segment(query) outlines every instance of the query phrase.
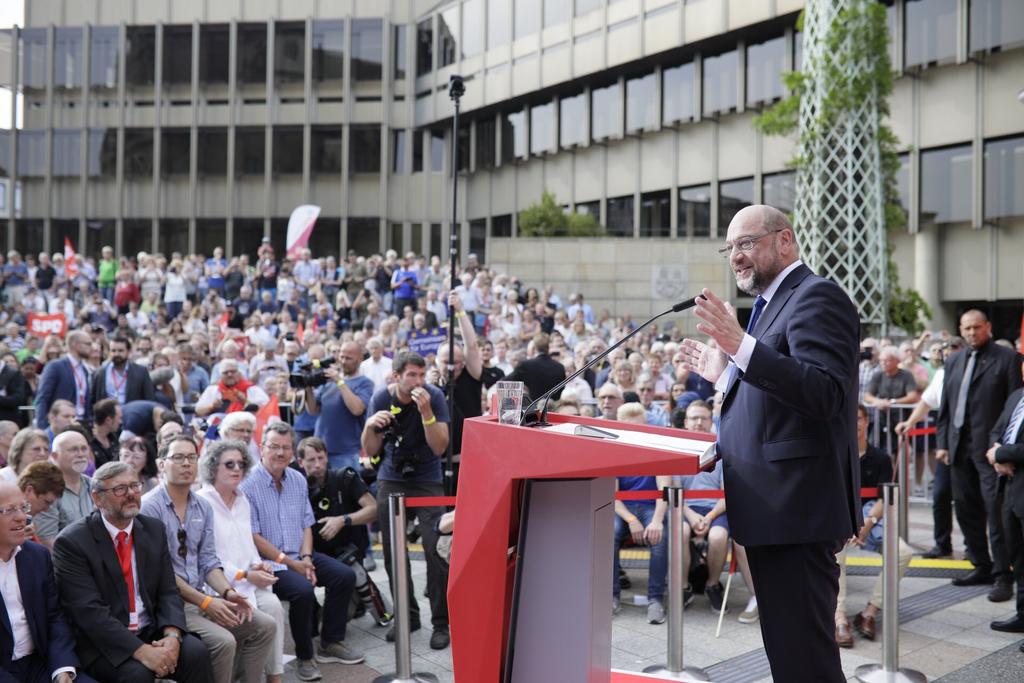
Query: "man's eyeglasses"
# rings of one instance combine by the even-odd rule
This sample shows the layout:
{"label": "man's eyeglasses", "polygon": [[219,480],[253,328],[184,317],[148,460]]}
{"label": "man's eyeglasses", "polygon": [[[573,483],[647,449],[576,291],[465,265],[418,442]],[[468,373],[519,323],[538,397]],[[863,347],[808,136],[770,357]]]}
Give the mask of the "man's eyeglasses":
{"label": "man's eyeglasses", "polygon": [[272,452],[290,452],[292,448],[291,444],[267,444],[263,446],[263,449]]}
{"label": "man's eyeglasses", "polygon": [[178,465],[188,462],[193,464],[197,462],[198,458],[198,454],[182,454],[178,454],[168,455],[164,457],[165,460],[169,460]]}
{"label": "man's eyeglasses", "polygon": [[639,390],[640,393],[648,393],[653,392],[653,388],[649,387],[640,387]]}
{"label": "man's eyeglasses", "polygon": [[31,510],[31,504],[27,502],[20,505],[12,505],[4,508],[0,508],[0,517],[8,517],[13,515],[20,511],[21,512],[26,515],[30,514]]}
{"label": "man's eyeglasses", "polygon": [[244,462],[240,460],[231,460],[227,461],[223,461],[221,464],[227,469],[232,470],[238,469],[240,470],[244,468]]}
{"label": "man's eyeglasses", "polygon": [[782,231],[782,229],[776,229],[774,230],[769,230],[759,235],[742,237],[733,243],[726,242],[718,251],[720,255],[726,258],[730,257],[734,249],[738,249],[742,252],[747,253],[753,250],[757,242],[765,237]]}
{"label": "man's eyeglasses", "polygon": [[187,547],[187,535],[184,528],[179,528],[177,534],[177,538],[179,546],[177,551],[180,558],[186,559],[188,554]]}
{"label": "man's eyeglasses", "polygon": [[94,489],[99,492],[108,492],[117,497],[123,497],[130,490],[134,493],[139,493],[143,490],[143,486],[142,482],[133,482],[129,484],[123,484],[108,488],[100,488]]}
{"label": "man's eyeglasses", "polygon": [[684,420],[691,422],[711,422],[712,418],[709,416],[697,415],[699,416],[686,416]]}

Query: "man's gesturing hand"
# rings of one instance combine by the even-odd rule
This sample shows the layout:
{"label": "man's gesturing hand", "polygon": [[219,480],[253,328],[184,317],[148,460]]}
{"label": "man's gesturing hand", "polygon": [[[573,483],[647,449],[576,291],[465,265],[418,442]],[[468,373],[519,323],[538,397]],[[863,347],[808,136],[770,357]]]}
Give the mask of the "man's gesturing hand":
{"label": "man's gesturing hand", "polygon": [[728,357],[719,349],[695,340],[684,339],[681,344],[681,350],[684,355],[684,365],[686,369],[703,377],[712,384],[716,383],[728,364]]}
{"label": "man's gesturing hand", "polygon": [[729,303],[720,299],[706,288],[702,290],[702,296],[697,298],[696,315],[701,318],[704,322],[698,324],[697,329],[712,338],[727,355],[734,356],[738,350],[745,333],[743,328],[739,325],[735,310]]}

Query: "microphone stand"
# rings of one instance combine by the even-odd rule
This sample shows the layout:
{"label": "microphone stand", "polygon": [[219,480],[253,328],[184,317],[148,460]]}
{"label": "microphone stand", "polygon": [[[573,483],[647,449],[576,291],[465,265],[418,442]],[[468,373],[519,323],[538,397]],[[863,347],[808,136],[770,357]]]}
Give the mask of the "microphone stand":
{"label": "microphone stand", "polygon": [[[459,153],[458,145],[460,100],[465,92],[463,77],[454,74],[450,76],[449,95],[454,104],[454,110],[451,147],[452,169],[452,215],[450,229],[450,289],[454,291],[458,264],[458,235],[457,212]],[[455,415],[454,410],[454,311],[449,307],[448,343],[449,348],[446,383],[450,426],[454,426]],[[446,452],[446,461],[444,481],[445,495],[452,495],[454,487],[453,450],[453,429],[449,436]]]}
{"label": "microphone stand", "polygon": [[[590,361],[577,371],[535,400],[528,406],[520,422],[520,426],[544,427],[550,425],[546,421],[548,406],[546,400],[610,354],[653,322],[669,314],[684,311],[696,305],[696,299],[691,299],[679,303],[647,320],[620,340]],[[531,411],[542,402],[544,403],[539,415],[534,415],[531,421]]]}

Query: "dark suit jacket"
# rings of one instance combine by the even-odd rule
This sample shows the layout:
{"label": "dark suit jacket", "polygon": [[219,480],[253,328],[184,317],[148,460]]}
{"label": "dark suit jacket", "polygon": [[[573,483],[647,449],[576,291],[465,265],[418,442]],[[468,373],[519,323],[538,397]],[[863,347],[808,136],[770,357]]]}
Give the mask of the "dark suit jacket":
{"label": "dark suit jacket", "polygon": [[[66,527],[56,539],[53,550],[59,594],[73,627],[78,644],[78,654],[87,669],[100,657],[105,657],[115,669],[130,658],[144,642],[128,629],[130,608],[126,586],[113,543],[98,510]],[[159,520],[140,515],[135,518],[132,535],[142,601],[151,624],[158,633],[166,626],[174,626],[186,632],[183,601],[177,588],[163,525]]]}
{"label": "dark suit jacket", "polygon": [[[1024,421],[1018,430],[1013,444],[1003,445],[996,450],[995,456],[996,462],[1014,465],[1017,471],[1015,476],[1009,478],[1005,492],[1006,502],[1020,519],[1024,519]],[[1024,389],[1018,389],[1007,399],[1003,410],[989,435],[990,445],[998,442],[1002,443],[1004,433],[1010,421],[1013,412],[1018,403],[1024,395]]]}
{"label": "dark suit jacket", "polygon": [[[15,558],[16,569],[27,623],[37,652],[48,660],[49,673],[63,667],[79,667],[79,661],[75,654],[75,642],[58,600],[52,561],[48,550],[42,546],[27,540]],[[13,677],[5,673],[12,661],[13,641],[13,630],[2,597],[0,599],[0,682],[15,681]]]}
{"label": "dark suit jacket", "polygon": [[[39,429],[46,429],[49,425],[47,415],[54,401],[60,399],[68,400],[74,405],[76,401],[76,382],[70,361],[66,356],[46,363],[39,384],[35,400],[36,424]],[[91,405],[88,399],[89,393],[88,383],[90,378],[86,372],[86,416],[91,415]]]}
{"label": "dark suit jacket", "polygon": [[[523,381],[529,395],[530,401],[535,400],[560,382],[564,380],[566,376],[564,366],[546,354],[540,354],[535,357],[520,362],[509,376],[504,379],[508,381]],[[561,392],[559,391],[551,398],[558,399]]]}
{"label": "dark suit jacket", "polygon": [[[1019,357],[1015,351],[997,345],[991,340],[978,351],[967,401],[964,429],[956,429],[953,425],[953,417],[963,377],[971,349],[965,349],[953,355],[946,363],[941,403],[937,420],[937,449],[948,449],[952,460],[964,455],[983,459],[990,443],[989,436],[1009,395],[1021,386],[1022,381]],[[961,443],[962,431],[969,432],[969,440]]]}
{"label": "dark suit jacket", "polygon": [[753,334],[757,341],[746,372],[727,386],[721,413],[718,450],[723,460],[723,473],[730,525],[737,541],[749,546],[837,541],[851,537],[861,526],[859,458],[856,439],[858,383],[859,321],[855,308],[843,290],[833,282],[815,275],[801,264],[785,278],[760,317]]}
{"label": "dark suit jacket", "polygon": [[0,371],[0,389],[3,393],[0,397],[0,420],[10,420],[21,426],[25,426],[26,416],[18,407],[26,405],[28,394],[28,387],[20,370],[4,365]]}
{"label": "dark suit jacket", "polygon": [[[127,380],[125,403],[140,400],[155,400],[155,389],[148,372],[144,367],[130,361],[127,365]],[[116,397],[108,394],[106,378],[110,362],[108,361],[101,366],[92,376],[90,390],[90,406],[101,400]]]}

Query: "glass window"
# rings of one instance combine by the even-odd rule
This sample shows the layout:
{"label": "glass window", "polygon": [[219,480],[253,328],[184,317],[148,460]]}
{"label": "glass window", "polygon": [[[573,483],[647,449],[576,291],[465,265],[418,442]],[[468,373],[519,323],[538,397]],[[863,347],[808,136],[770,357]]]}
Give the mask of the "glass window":
{"label": "glass window", "polygon": [[354,19],[352,25],[352,78],[357,81],[381,81],[381,69],[383,42],[381,19]]}
{"label": "glass window", "polygon": [[640,221],[640,237],[668,237],[671,233],[670,194],[667,190],[641,194]]}
{"label": "glass window", "polygon": [[164,27],[163,65],[162,76],[164,85],[187,85],[191,82],[192,32],[192,25]]}
{"label": "glass window", "polygon": [[626,92],[627,96],[626,109],[627,131],[648,130],[653,130],[657,124],[656,97],[656,74],[652,73],[640,78],[631,79],[626,82]]}
{"label": "glass window", "polygon": [[430,234],[429,238],[430,246],[430,255],[442,255],[441,236],[441,229],[442,227],[440,223],[432,223],[430,226]]}
{"label": "glass window", "polygon": [[576,203],[575,212],[581,215],[589,215],[594,217],[595,221],[600,222],[600,202],[596,200],[593,201]]}
{"label": "glass window", "polygon": [[984,173],[985,193],[984,214],[986,220],[1024,215],[1024,193],[1020,192],[1024,184],[1024,136],[1008,139],[985,142],[984,155]]}
{"label": "glass window", "polygon": [[802,71],[803,61],[803,36],[802,32],[796,32],[794,35],[794,59],[793,63],[794,65],[793,70],[797,72]]}
{"label": "glass window", "polygon": [[555,128],[555,107],[553,101],[545,104],[537,106],[531,108],[530,143],[531,154],[539,155],[556,149]]}
{"label": "glass window", "polygon": [[21,33],[22,52],[21,56],[22,84],[26,89],[45,89],[47,82],[47,66],[48,62],[47,43],[47,30],[42,28],[26,28]]}
{"label": "glass window", "polygon": [[319,216],[316,221],[315,227],[310,235],[308,245],[314,257],[338,256],[340,252],[340,218]]}
{"label": "glass window", "polygon": [[438,44],[439,66],[443,67],[455,63],[458,59],[459,23],[459,6],[457,2],[438,14]]}
{"label": "glass window", "polygon": [[575,16],[581,16],[587,13],[603,6],[605,0],[575,0]]}
{"label": "glass window", "polygon": [[470,166],[470,128],[467,126],[462,126],[458,131],[457,160],[458,171],[468,171]]}
{"label": "glass window", "polygon": [[199,176],[212,177],[225,177],[227,172],[227,128],[203,128],[198,130],[197,149],[197,168]]}
{"label": "glass window", "polygon": [[752,177],[741,179],[719,182],[719,215],[718,219],[719,233],[724,236],[732,219],[742,208],[752,205],[754,200],[754,185]]}
{"label": "glass window", "polygon": [[607,235],[613,237],[633,237],[633,213],[634,199],[633,194],[621,197],[607,199]]}
{"label": "glass window", "polygon": [[303,173],[303,132],[301,127],[295,126],[275,126],[272,131],[272,172],[276,175],[298,175]]}
{"label": "glass window", "polygon": [[69,27],[67,28],[57,28],[55,32],[53,75],[54,87],[71,89],[81,87],[82,81],[81,66],[83,62],[82,56],[83,34],[81,27]]}
{"label": "glass window", "polygon": [[504,215],[496,216],[492,217],[491,237],[503,237],[507,238],[512,237],[512,217],[509,213]]}
{"label": "glass window", "polygon": [[970,51],[1015,47],[1024,43],[1024,4],[1018,0],[970,0]]}
{"label": "glass window", "polygon": [[694,66],[692,62],[663,70],[662,90],[663,102],[663,120],[666,124],[681,121],[691,121],[695,115],[694,96]]}
{"label": "glass window", "polygon": [[393,38],[394,42],[393,51],[394,70],[393,77],[397,80],[405,79],[406,69],[406,57],[407,53],[406,38],[406,33],[407,27],[403,24],[394,26]]}
{"label": "glass window", "polygon": [[464,58],[480,54],[484,48],[484,12],[483,0],[465,0],[462,7],[462,29],[460,34],[462,55]]}
{"label": "glass window", "polygon": [[260,244],[264,233],[263,219],[256,219],[234,218],[232,222],[233,244],[233,250],[235,254],[248,253],[251,263],[256,262],[255,246]]}
{"label": "glass window", "polygon": [[763,203],[776,208],[787,214],[792,214],[795,209],[796,181],[795,171],[788,171],[772,174],[765,174],[762,179],[762,191]]}
{"label": "glass window", "polygon": [[349,250],[354,250],[357,254],[365,256],[380,252],[380,219],[376,217],[349,217],[348,221],[347,244]]}
{"label": "glass window", "polygon": [[514,7],[514,36],[516,40],[535,33],[540,30],[541,9],[541,0],[515,0]]}
{"label": "glass window", "polygon": [[922,151],[920,159],[921,176],[920,205],[920,223],[944,223],[969,220],[971,216],[972,152],[970,144],[948,148]]}
{"label": "glass window", "polygon": [[431,171],[440,172],[444,171],[445,141],[445,135],[444,130],[438,129],[432,129],[430,132],[430,159]]}
{"label": "glass window", "polygon": [[190,131],[186,128],[163,128],[161,132],[161,171],[163,176],[180,176],[189,174],[190,166]]}
{"label": "glass window", "polygon": [[136,254],[141,251],[152,252],[152,221],[148,218],[142,219],[125,219],[123,222],[122,245],[125,254]]}
{"label": "glass window", "polygon": [[559,103],[560,113],[560,123],[559,128],[561,147],[569,147],[573,145],[580,145],[586,143],[585,108],[586,104],[585,93],[561,99]]}
{"label": "glass window", "polygon": [[709,237],[711,224],[711,195],[710,184],[680,189],[677,208],[678,218],[678,237]]}
{"label": "glass window", "polygon": [[304,82],[305,55],[305,24],[300,22],[284,22],[275,24],[274,49],[274,74],[275,82],[279,84],[300,84]]}
{"label": "glass window", "polygon": [[593,140],[599,140],[620,134],[622,121],[622,107],[620,87],[617,82],[606,87],[594,89],[592,93],[591,118],[591,132]]}
{"label": "glass window", "polygon": [[155,56],[155,29],[151,26],[129,26],[126,33],[126,82],[128,86],[150,86],[154,84]]}
{"label": "glass window", "polygon": [[313,22],[312,39],[312,54],[313,78],[314,82],[336,81],[340,83],[343,78],[344,60],[344,21],[317,21]]}
{"label": "glass window", "polygon": [[199,72],[200,84],[204,85],[227,84],[229,80],[229,26],[219,24],[202,24],[200,28],[200,39]]}
{"label": "glass window", "polygon": [[235,132],[235,175],[240,176],[263,176],[265,168],[265,132],[263,127],[236,127]]}
{"label": "glass window", "polygon": [[432,71],[433,67],[433,36],[432,23],[430,19],[425,19],[417,24],[416,61],[416,75],[420,76]]}
{"label": "glass window", "polygon": [[124,131],[124,170],[125,178],[138,180],[151,179],[153,174],[154,136],[152,128],[129,128]]}
{"label": "glass window", "polygon": [[266,75],[267,28],[264,24],[255,23],[251,24],[239,24],[237,28],[237,79],[240,84],[247,84],[266,85]]}
{"label": "glass window", "polygon": [[119,57],[119,29],[115,26],[101,26],[92,28],[90,39],[90,86],[95,88],[115,89],[117,86]]}
{"label": "glass window", "polygon": [[734,50],[720,55],[705,58],[703,62],[703,113],[706,115],[733,110],[737,107],[737,83],[738,53]]}
{"label": "glass window", "polygon": [[414,130],[413,137],[412,156],[413,166],[412,170],[414,173],[423,171],[424,159],[423,155],[424,147],[424,130]]}
{"label": "glass window", "polygon": [[196,222],[196,234],[195,241],[196,253],[206,255],[211,255],[216,247],[223,247],[226,242],[226,221],[223,219],[198,219]]}
{"label": "glass window", "polygon": [[314,126],[311,130],[311,173],[315,175],[323,174],[340,175],[342,167],[342,128],[338,126]]}
{"label": "glass window", "polygon": [[900,164],[896,174],[897,193],[899,197],[900,205],[903,211],[904,216],[904,220],[908,220],[910,209],[910,158],[909,154],[905,153],[898,156]]}
{"label": "glass window", "polygon": [[87,149],[87,172],[90,177],[113,179],[116,175],[117,139],[116,129],[89,129]]}
{"label": "glass window", "polygon": [[[86,222],[86,240],[84,248],[84,255],[98,259],[104,246],[114,247],[116,236],[116,222],[112,219],[88,219]],[[167,257],[171,256],[168,252]]]}
{"label": "glass window", "polygon": [[78,237],[80,225],[78,219],[52,219],[50,227],[50,250],[56,252],[63,252],[65,238],[69,239],[74,247],[81,248]]}
{"label": "glass window", "polygon": [[[188,253],[188,244],[189,232],[187,219],[164,218],[159,220],[159,251],[167,257],[176,252],[183,254]],[[103,244],[114,244],[111,242],[104,242]]]}
{"label": "glass window", "polygon": [[11,158],[11,141],[12,135],[10,130],[0,128],[0,177],[5,178],[10,176],[10,171],[9,162]]}
{"label": "glass window", "polygon": [[561,2],[548,0],[544,5],[544,20],[543,24],[545,28],[566,22],[568,21],[571,9],[571,3],[564,1]]}
{"label": "glass window", "polygon": [[496,127],[494,117],[478,120],[476,124],[476,168],[480,170],[494,167],[496,160],[495,149],[496,151]]}
{"label": "glass window", "polygon": [[746,102],[751,105],[770,102],[783,96],[782,72],[784,68],[786,45],[785,37],[781,36],[761,43],[747,46],[746,76]]}
{"label": "glass window", "polygon": [[502,163],[509,163],[518,158],[525,158],[527,154],[526,123],[524,111],[506,113],[502,118]]}
{"label": "glass window", "polygon": [[469,253],[476,255],[479,263],[486,263],[486,252],[487,230],[485,219],[478,219],[469,221]]}
{"label": "glass window", "polygon": [[19,220],[17,224],[17,229],[15,232],[15,242],[14,247],[26,255],[38,254],[42,251],[44,243],[44,224],[42,220]]}
{"label": "glass window", "polygon": [[488,4],[487,48],[492,49],[509,43],[511,39],[511,26],[509,20],[509,0],[487,0]]}
{"label": "glass window", "polygon": [[407,136],[407,131],[400,129],[392,130],[392,164],[391,171],[395,174],[405,174],[405,161],[407,154],[406,146]]}
{"label": "glass window", "polygon": [[53,131],[53,145],[52,172],[54,177],[79,177],[81,173],[81,138],[79,130],[58,130]]}
{"label": "glass window", "polygon": [[350,173],[380,173],[381,137],[381,131],[379,125],[369,126],[350,126],[350,148],[349,169]]}
{"label": "glass window", "polygon": [[907,0],[905,7],[905,66],[909,67],[955,60],[958,27],[957,16],[957,0]]}

